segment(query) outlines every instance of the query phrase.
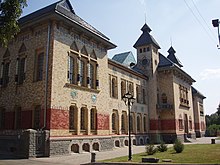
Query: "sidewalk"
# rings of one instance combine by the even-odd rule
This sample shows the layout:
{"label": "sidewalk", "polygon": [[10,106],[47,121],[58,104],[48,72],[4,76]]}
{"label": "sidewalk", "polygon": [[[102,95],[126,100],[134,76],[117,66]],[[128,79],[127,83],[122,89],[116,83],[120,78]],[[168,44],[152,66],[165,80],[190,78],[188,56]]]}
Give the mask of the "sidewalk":
{"label": "sidewalk", "polygon": [[[74,154],[62,156],[54,156],[47,158],[40,158],[20,159],[0,160],[0,165],[78,165],[86,163],[89,163],[91,160],[91,153],[84,153],[82,154]],[[96,160],[100,160],[109,159],[117,157],[126,156],[128,155],[128,147],[125,147],[121,148],[115,148],[114,150],[102,152],[96,152]],[[208,137],[205,137],[201,138],[197,138],[196,140],[192,140],[192,143],[184,143],[187,144],[210,144],[212,138]],[[134,154],[144,152],[145,152],[145,146],[132,146],[133,155]],[[220,140],[216,140],[216,143],[220,143]]]}

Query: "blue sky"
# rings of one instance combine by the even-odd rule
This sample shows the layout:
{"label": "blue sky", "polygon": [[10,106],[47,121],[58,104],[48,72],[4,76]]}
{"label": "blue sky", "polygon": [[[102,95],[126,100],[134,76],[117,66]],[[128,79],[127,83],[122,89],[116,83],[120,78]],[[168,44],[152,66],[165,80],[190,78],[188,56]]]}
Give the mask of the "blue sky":
{"label": "blue sky", "polygon": [[[136,50],[132,47],[141,34],[141,28],[145,22],[151,27],[152,31],[151,33],[159,44],[161,48],[160,51],[162,54],[167,55],[167,51],[171,45],[171,42],[176,51],[176,55],[183,64],[183,70],[192,76],[197,82],[192,85],[207,97],[204,102],[205,114],[210,114],[216,112],[217,107],[220,102],[220,52],[217,48],[218,41],[217,36],[217,28],[212,27],[212,20],[220,17],[219,6],[220,8],[220,0],[107,0],[70,0],[71,3],[77,15],[78,15],[93,26],[110,38],[111,41],[118,46],[117,48],[108,52],[110,58],[115,54],[131,50],[136,57]],[[28,0],[28,7],[24,9],[23,16],[39,9],[57,1],[54,0]]]}

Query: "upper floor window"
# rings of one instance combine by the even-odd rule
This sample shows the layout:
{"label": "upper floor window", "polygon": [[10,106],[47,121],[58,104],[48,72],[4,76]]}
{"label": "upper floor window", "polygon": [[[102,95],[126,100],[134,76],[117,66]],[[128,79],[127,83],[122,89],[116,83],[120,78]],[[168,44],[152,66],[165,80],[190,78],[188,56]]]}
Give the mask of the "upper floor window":
{"label": "upper floor window", "polygon": [[121,97],[123,97],[126,93],[126,80],[121,80]]}
{"label": "upper floor window", "polygon": [[128,92],[132,94],[133,96],[134,94],[134,86],[132,82],[128,82]]}
{"label": "upper floor window", "polygon": [[38,81],[42,81],[43,79],[43,74],[44,68],[43,70],[44,64],[44,53],[42,52],[38,54],[37,54],[36,58],[35,69],[35,80]]}
{"label": "upper floor window", "polygon": [[89,76],[90,84],[90,88],[95,89],[97,89],[98,86],[97,73],[98,64],[94,61],[91,60],[90,63],[90,72]]}
{"label": "upper floor window", "polygon": [[81,86],[87,87],[87,75],[88,69],[87,65],[88,63],[87,59],[83,58],[81,58],[80,61],[80,82]]}
{"label": "upper floor window", "polygon": [[146,94],[145,89],[142,89],[142,92],[143,104],[146,104]]}
{"label": "upper floor window", "polygon": [[117,77],[109,75],[110,87],[110,96],[114,98],[118,98],[118,87],[117,89],[118,83],[117,85],[118,81],[117,83]]}
{"label": "upper floor window", "polygon": [[140,89],[140,85],[136,85],[136,97],[137,103],[141,103]]}
{"label": "upper floor window", "polygon": [[185,106],[189,106],[188,93],[188,89],[185,87],[181,85],[179,86],[180,100],[180,104]]}
{"label": "upper floor window", "polygon": [[78,59],[76,54],[72,53],[72,55],[71,53],[69,57],[68,55],[68,66],[69,64],[68,68],[69,66],[68,71],[68,78],[71,84],[77,84],[78,80],[77,82],[78,68],[78,62],[77,64]]}
{"label": "upper floor window", "polygon": [[9,84],[9,79],[10,65],[10,61],[4,61],[2,64],[1,68],[1,72],[0,85],[4,86],[3,87],[7,86],[8,82]]}
{"label": "upper floor window", "polygon": [[24,57],[20,57],[22,58],[17,58],[16,69],[15,82],[17,82],[19,84],[23,84],[23,83],[25,79],[26,65],[26,58]]}
{"label": "upper floor window", "polygon": [[163,104],[167,104],[167,97],[165,93],[163,93],[162,96],[162,102]]}

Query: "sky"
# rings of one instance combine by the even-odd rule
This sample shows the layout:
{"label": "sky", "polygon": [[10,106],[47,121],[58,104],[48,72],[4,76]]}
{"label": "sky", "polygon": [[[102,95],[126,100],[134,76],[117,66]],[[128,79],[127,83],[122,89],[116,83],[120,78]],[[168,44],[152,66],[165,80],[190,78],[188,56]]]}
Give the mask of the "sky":
{"label": "sky", "polygon": [[[220,0],[70,0],[75,13],[108,37],[112,43],[116,44],[118,48],[108,51],[109,58],[112,58],[114,54],[130,51],[136,56],[136,50],[132,47],[142,33],[141,29],[145,21],[152,30],[151,34],[159,44],[161,48],[159,51],[166,56],[168,55],[167,50],[170,48],[171,44],[176,51],[176,55],[184,66],[181,68],[197,81],[192,85],[205,96],[204,105],[205,114],[210,114],[215,113],[220,102],[220,49],[217,48],[218,42],[217,28],[212,27],[212,19],[220,19]],[[24,8],[23,16],[55,2],[57,0],[28,0],[28,7]]]}

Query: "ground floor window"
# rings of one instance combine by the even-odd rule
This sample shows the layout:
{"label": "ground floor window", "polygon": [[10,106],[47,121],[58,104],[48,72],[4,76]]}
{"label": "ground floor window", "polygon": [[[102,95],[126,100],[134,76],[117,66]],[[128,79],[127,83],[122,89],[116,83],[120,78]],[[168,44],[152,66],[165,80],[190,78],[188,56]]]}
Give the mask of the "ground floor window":
{"label": "ground floor window", "polygon": [[33,122],[34,129],[40,129],[40,119],[41,105],[37,105],[36,107],[35,105],[34,114],[34,124]]}

